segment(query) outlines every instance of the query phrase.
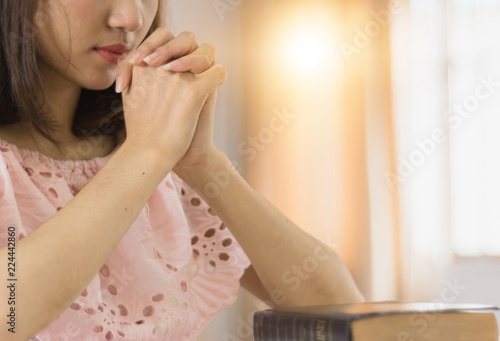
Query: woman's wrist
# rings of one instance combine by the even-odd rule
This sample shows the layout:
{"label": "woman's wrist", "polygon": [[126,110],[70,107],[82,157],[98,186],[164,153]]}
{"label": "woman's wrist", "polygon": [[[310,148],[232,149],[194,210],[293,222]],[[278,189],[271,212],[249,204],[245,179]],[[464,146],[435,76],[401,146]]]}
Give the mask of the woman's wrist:
{"label": "woman's wrist", "polygon": [[123,144],[119,149],[116,154],[126,155],[126,157],[131,163],[136,162],[144,163],[150,165],[149,169],[156,172],[160,172],[164,178],[172,169],[177,161],[174,156],[165,151],[155,150],[155,149],[137,145],[133,143],[126,140]]}
{"label": "woman's wrist", "polygon": [[229,171],[232,167],[231,162],[225,153],[215,148],[209,152],[197,163],[187,166],[177,166],[173,168],[173,171],[185,182],[197,192],[204,197],[210,196],[210,193],[206,192],[210,190],[209,186],[212,182],[220,186],[229,176]]}

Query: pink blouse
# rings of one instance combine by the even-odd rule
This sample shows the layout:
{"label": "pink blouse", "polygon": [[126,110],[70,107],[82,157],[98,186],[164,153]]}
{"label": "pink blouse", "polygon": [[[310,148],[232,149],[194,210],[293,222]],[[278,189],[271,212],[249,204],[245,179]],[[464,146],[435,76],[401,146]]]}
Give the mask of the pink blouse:
{"label": "pink blouse", "polygon": [[[235,301],[240,278],[250,262],[244,252],[231,233],[201,198],[174,173],[170,172],[160,184],[116,248],[88,286],[61,316],[36,336],[34,340],[47,341],[82,340],[88,341],[107,340],[193,340],[206,323],[225,306]],[[56,160],[34,151],[20,149],[0,138],[0,247],[7,246],[8,227],[15,227],[17,241],[32,232],[71,200],[103,166],[114,152],[106,157],[80,161]]]}

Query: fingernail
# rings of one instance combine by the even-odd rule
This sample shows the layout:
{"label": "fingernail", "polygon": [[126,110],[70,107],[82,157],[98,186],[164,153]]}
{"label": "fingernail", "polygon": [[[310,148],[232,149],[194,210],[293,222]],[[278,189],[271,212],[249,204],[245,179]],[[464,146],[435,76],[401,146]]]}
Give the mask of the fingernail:
{"label": "fingernail", "polygon": [[157,58],[158,58],[159,54],[156,52],[155,52],[151,54],[142,60],[146,61],[145,62],[149,64],[149,63],[153,61]]}
{"label": "fingernail", "polygon": [[167,64],[163,67],[165,71],[166,70],[171,70],[173,68],[179,67],[181,64],[181,62],[177,60],[176,60],[172,62]]}
{"label": "fingernail", "polygon": [[116,80],[116,91],[117,93],[121,93],[123,89],[123,76],[119,76]]}
{"label": "fingernail", "polygon": [[141,52],[137,51],[132,57],[133,58],[129,59],[129,63],[134,64],[139,60],[141,56]]}

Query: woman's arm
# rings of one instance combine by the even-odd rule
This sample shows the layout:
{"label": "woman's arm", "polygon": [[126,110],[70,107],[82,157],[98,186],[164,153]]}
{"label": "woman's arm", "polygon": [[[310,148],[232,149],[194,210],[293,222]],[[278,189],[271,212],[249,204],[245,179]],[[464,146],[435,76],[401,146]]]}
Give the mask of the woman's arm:
{"label": "woman's arm", "polygon": [[[180,160],[189,148],[201,110],[210,94],[225,81],[226,74],[223,66],[216,65],[197,75],[190,72],[174,73],[158,67],[138,66],[133,69],[134,80],[123,94],[124,114],[127,130],[127,139],[124,143],[92,180],[62,209],[28,236],[16,243],[17,274],[16,291],[16,335],[7,331],[6,321],[11,307],[6,303],[10,291],[5,284],[0,284],[0,315],[4,316],[0,321],[4,327],[0,328],[0,340],[25,340],[31,338],[62,314],[88,285],[132,224],[157,186]],[[8,248],[3,246],[0,250],[1,283],[7,283],[7,270]],[[205,61],[184,61],[186,67],[198,63],[205,67]]]}
{"label": "woman's arm", "polygon": [[15,340],[24,341],[32,337],[62,314],[86,287],[97,273],[138,215],[156,187],[175,164],[169,164],[156,153],[138,149],[124,144],[89,183],[76,195],[74,199],[44,224],[16,244],[17,269],[16,296],[16,334],[7,332],[6,318],[10,308],[7,304],[7,265],[8,251],[6,247],[0,248],[0,268],[2,272],[0,290],[0,312],[2,324],[0,331],[0,340]]}
{"label": "woman's arm", "polygon": [[[244,180],[232,166],[226,155],[219,151],[213,151],[195,166],[178,170],[174,169],[180,177],[195,189],[225,223],[243,248],[250,260],[264,287],[266,288],[273,305],[278,307],[360,302],[364,300],[343,262],[330,248],[302,230],[292,222],[252,188]],[[254,292],[258,297],[263,298],[260,283],[255,282],[255,275],[252,275],[253,269],[249,269],[243,278],[243,286]]]}

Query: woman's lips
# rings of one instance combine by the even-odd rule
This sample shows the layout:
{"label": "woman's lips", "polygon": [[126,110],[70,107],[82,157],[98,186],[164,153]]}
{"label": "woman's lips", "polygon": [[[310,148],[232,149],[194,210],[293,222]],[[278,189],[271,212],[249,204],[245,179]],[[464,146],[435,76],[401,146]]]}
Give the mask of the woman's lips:
{"label": "woman's lips", "polygon": [[126,52],[130,50],[130,46],[125,45],[121,44],[115,44],[117,45],[113,45],[102,47],[97,47],[93,49],[106,60],[111,63],[115,64],[119,64],[118,63],[119,58],[126,54]]}

